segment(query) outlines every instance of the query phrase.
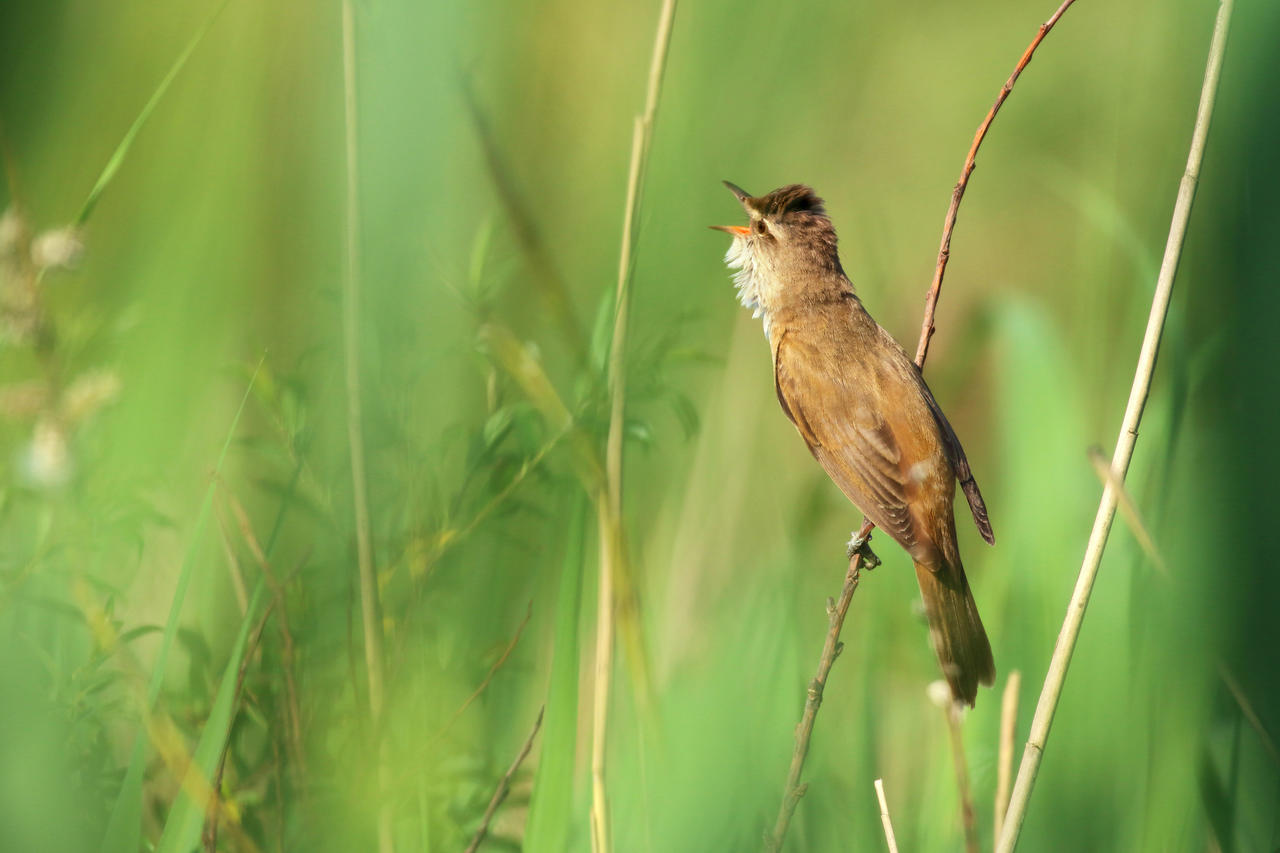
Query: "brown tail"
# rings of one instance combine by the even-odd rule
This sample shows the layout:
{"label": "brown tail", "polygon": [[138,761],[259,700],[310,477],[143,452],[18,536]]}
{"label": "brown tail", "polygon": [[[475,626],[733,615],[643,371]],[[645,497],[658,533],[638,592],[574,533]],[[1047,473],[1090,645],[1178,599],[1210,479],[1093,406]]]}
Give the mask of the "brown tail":
{"label": "brown tail", "polygon": [[962,567],[951,568],[944,566],[935,572],[917,562],[915,566],[936,655],[955,699],[974,706],[978,684],[990,686],[994,683],[995,671],[991,648]]}

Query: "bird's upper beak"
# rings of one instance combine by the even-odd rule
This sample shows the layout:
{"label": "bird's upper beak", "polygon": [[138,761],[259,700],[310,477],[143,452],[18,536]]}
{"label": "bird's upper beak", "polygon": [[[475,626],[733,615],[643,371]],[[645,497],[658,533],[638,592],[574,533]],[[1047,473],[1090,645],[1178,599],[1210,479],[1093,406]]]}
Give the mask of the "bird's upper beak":
{"label": "bird's upper beak", "polygon": [[745,207],[747,206],[747,201],[752,197],[746,191],[729,181],[723,181],[724,184]]}
{"label": "bird's upper beak", "polygon": [[[749,205],[751,198],[750,194],[736,185],[728,181],[724,181],[725,186],[730,190],[748,212],[751,212]],[[735,237],[744,237],[750,234],[750,228],[746,226],[728,226],[714,225],[709,228],[723,231]]]}

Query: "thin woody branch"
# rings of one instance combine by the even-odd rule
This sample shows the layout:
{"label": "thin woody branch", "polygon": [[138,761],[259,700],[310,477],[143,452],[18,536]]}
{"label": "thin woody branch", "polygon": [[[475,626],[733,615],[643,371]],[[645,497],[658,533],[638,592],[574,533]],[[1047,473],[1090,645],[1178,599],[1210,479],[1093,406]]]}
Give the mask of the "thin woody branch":
{"label": "thin woody branch", "polygon": [[949,207],[947,211],[933,279],[927,295],[923,322],[915,359],[917,366],[923,368],[932,336],[935,330],[934,319],[936,306],[950,253],[950,246],[960,204],[975,166],[977,153],[996,115],[1011,93],[1015,83],[1029,62],[1040,43],[1075,0],[1065,0],[1052,17],[1041,26],[997,96],[995,101],[977,131],[963,166],[959,181],[953,190]]}
{"label": "thin woody branch", "polygon": [[488,686],[497,672],[503,666],[518,643],[532,615],[532,599],[527,607],[526,613],[511,639],[479,684],[468,697],[450,716],[444,725],[427,743],[433,745],[443,738],[457,721]]}
{"label": "thin woody branch", "polygon": [[838,601],[829,600],[827,609],[829,626],[815,676],[808,684],[804,709],[801,720],[796,729],[796,741],[781,805],[773,830],[766,838],[765,849],[769,851],[781,850],[796,808],[808,787],[799,781],[808,752],[814,725],[830,671],[843,646],[839,639],[840,632],[864,568],[872,568],[880,563],[868,546],[872,524],[865,519],[857,538],[862,543],[852,552],[844,584]]}
{"label": "thin woody branch", "polygon": [[[782,849],[792,816],[808,787],[800,782],[804,763],[808,753],[814,724],[830,669],[842,646],[839,639],[848,610],[866,561],[879,562],[866,544],[875,525],[865,519],[857,537],[861,544],[851,551],[849,567],[839,600],[829,609],[830,623],[815,678],[809,683],[803,715],[796,731],[796,742],[778,816],[773,830],[766,835],[765,850],[778,852]],[[979,127],[965,161],[960,180],[953,191],[944,226],[934,278],[926,297],[923,323],[915,359],[916,365],[923,371],[930,340],[935,330],[934,318],[950,249],[950,243],[960,203],[975,165],[977,152],[999,110],[1040,43],[1075,0],[1065,0],[1052,17],[1041,26],[998,95],[995,102]]]}
{"label": "thin woody branch", "polygon": [[545,710],[545,705],[540,709],[534,724],[519,753],[500,781],[482,819],[479,828],[464,853],[475,853],[487,835],[489,827],[498,809],[510,791],[511,784],[520,767],[532,749],[533,743],[541,727]]}

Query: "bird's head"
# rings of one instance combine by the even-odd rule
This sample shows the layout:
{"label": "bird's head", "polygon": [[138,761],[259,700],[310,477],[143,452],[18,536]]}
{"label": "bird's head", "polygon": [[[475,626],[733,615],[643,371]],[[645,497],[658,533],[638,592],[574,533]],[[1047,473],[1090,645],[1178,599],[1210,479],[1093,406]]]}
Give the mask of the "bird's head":
{"label": "bird's head", "polygon": [[726,185],[742,205],[750,220],[746,226],[710,226],[733,236],[733,242],[725,257],[726,264],[735,271],[734,280],[742,303],[753,310],[755,316],[765,315],[767,328],[769,312],[791,298],[799,299],[834,286],[848,287],[838,259],[836,234],[820,199],[809,186],[797,184],[785,186],[763,196],[755,197],[726,180]]}

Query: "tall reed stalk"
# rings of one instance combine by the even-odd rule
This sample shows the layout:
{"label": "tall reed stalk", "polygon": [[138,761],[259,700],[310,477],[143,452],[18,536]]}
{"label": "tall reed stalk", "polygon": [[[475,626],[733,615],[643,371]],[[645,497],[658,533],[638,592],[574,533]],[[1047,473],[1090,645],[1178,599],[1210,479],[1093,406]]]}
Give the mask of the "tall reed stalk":
{"label": "tall reed stalk", "polygon": [[653,47],[644,112],[635,118],[615,299],[613,332],[608,365],[610,417],[605,456],[605,485],[598,499],[600,557],[593,707],[591,833],[593,850],[600,853],[611,849],[606,776],[606,757],[616,612],[614,583],[626,554],[623,519],[623,446],[626,400],[626,350],[634,245],[653,130],[676,5],[675,0],[664,0]]}
{"label": "tall reed stalk", "polygon": [[346,176],[345,239],[346,257],[342,308],[348,433],[362,618],[369,705],[373,736],[378,746],[378,836],[380,853],[392,853],[394,847],[391,833],[392,815],[389,794],[389,767],[381,744],[384,706],[383,639],[372,543],[363,437],[359,351],[360,284],[357,119],[355,68],[354,17],[351,0],[342,0],[342,19]]}
{"label": "tall reed stalk", "polygon": [[1011,853],[1016,846],[1078,636],[1118,505],[1118,487],[1122,486],[1135,448],[1139,426],[1147,400],[1196,189],[1217,89],[1234,0],[1221,0],[1207,61],[1185,172],[1182,177],[1132,386],[1111,464],[1112,477],[1106,481],[1076,585],[1049,665],[997,847],[997,853]]}

